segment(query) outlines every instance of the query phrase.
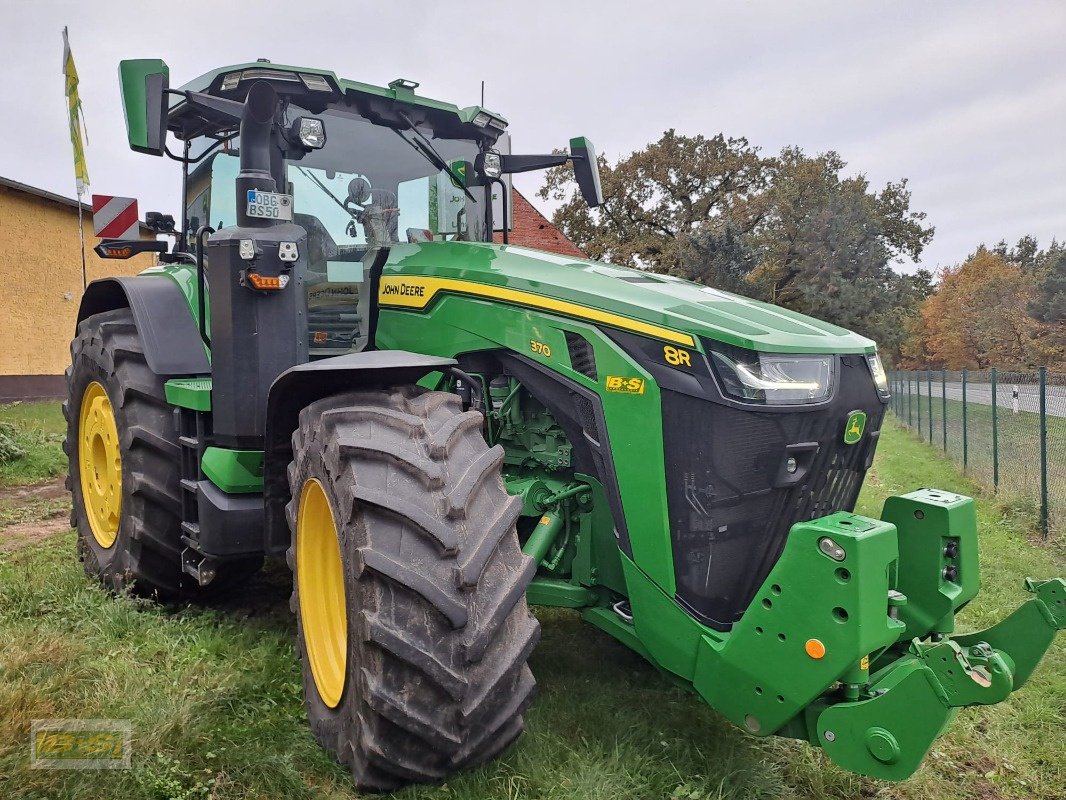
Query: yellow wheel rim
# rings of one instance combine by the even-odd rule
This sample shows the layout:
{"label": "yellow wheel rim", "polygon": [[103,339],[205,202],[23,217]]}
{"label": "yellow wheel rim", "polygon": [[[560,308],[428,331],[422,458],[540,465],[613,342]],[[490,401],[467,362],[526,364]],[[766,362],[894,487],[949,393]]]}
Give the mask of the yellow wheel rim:
{"label": "yellow wheel rim", "polygon": [[122,470],[118,431],[111,403],[103,386],[95,381],[87,385],[81,401],[78,434],[78,459],[82,500],[92,535],[102,548],[110,548],[116,540],[120,521],[122,494]]}
{"label": "yellow wheel rim", "polygon": [[296,559],[300,615],[306,651],[317,690],[326,707],[334,708],[339,704],[345,683],[347,651],[347,615],[343,572],[338,534],[330,504],[321,483],[317,479],[311,478],[304,483],[301,493],[297,522]]}

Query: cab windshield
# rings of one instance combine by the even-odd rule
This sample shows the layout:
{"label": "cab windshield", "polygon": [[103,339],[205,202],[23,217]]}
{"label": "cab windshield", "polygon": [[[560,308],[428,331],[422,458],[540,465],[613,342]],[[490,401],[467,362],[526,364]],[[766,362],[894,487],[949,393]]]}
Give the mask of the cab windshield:
{"label": "cab windshield", "polygon": [[[339,109],[313,114],[290,104],[285,111],[286,127],[299,116],[313,116],[323,120],[327,138],[324,147],[287,160],[285,192],[293,196],[294,222],[307,230],[307,293],[309,346],[312,356],[336,355],[361,349],[365,343],[368,306],[366,255],[376,248],[398,243],[453,240],[478,241],[492,240],[485,228],[484,188],[471,189],[471,197],[411,143],[417,134],[377,125]],[[190,179],[189,228],[195,230],[198,222],[217,229],[236,224],[235,180],[240,170],[238,156],[232,151],[218,153]],[[479,151],[476,141],[438,138],[428,129],[419,129],[446,163],[459,159],[473,162]]]}

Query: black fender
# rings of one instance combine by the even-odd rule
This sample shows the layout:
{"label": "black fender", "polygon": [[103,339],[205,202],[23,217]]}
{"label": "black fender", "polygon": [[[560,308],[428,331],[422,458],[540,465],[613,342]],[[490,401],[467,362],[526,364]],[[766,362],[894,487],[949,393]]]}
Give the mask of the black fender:
{"label": "black fender", "polygon": [[130,309],[142,341],[148,366],[155,374],[168,377],[187,375],[205,375],[211,373],[211,365],[196,323],[185,296],[175,281],[163,275],[144,275],[128,277],[112,277],[94,281],[88,285],[80,303],[77,322],[99,313],[124,308]]}
{"label": "black fender", "polygon": [[446,370],[457,365],[455,359],[423,355],[405,351],[383,350],[344,355],[297,365],[285,371],[271,385],[268,396],[264,457],[265,549],[267,553],[282,553],[288,546],[290,534],[285,516],[285,507],[290,498],[286,469],[293,456],[291,440],[293,431],[297,428],[300,410],[315,401],[333,394],[360,389],[415,383],[431,372]]}

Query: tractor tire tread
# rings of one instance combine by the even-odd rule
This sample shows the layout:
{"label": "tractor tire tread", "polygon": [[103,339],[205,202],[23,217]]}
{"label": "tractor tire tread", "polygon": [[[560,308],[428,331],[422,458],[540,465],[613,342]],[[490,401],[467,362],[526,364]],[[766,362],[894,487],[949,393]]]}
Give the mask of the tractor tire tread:
{"label": "tractor tire tread", "polygon": [[[295,577],[298,499],[305,480],[314,476],[324,485],[333,507],[348,578],[349,641],[349,676],[338,707],[330,710],[321,702],[311,674],[299,616],[299,586],[295,578],[291,605],[297,614],[307,710],[315,736],[347,765],[360,788],[378,790],[441,780],[459,769],[488,760],[518,737],[535,684],[526,662],[539,638],[539,626],[523,598],[536,564],[520,551],[515,524],[521,504],[506,493],[500,474],[503,450],[486,446],[478,413],[463,412],[457,395],[400,386],[388,391],[353,391],[314,402],[301,412],[298,430],[293,435],[294,460],[288,471],[291,499],[285,511],[294,535],[287,557]],[[492,735],[501,731],[509,737],[503,745]]]}

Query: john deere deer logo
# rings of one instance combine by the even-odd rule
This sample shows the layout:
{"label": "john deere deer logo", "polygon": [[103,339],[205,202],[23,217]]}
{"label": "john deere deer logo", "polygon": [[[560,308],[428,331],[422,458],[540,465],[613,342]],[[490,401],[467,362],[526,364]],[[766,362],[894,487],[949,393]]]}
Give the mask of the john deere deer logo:
{"label": "john deere deer logo", "polygon": [[846,425],[843,439],[845,444],[850,445],[854,444],[860,441],[864,432],[867,416],[865,412],[857,409],[849,414]]}

